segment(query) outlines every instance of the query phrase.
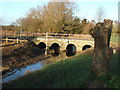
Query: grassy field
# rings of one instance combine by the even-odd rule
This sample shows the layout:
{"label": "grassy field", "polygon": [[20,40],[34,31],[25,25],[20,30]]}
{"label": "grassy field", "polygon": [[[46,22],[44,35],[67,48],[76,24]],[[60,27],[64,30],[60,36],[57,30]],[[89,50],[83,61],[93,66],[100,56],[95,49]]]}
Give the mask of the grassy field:
{"label": "grassy field", "polygon": [[120,71],[118,74],[118,70],[120,70],[120,65],[118,61],[118,54],[116,54],[112,55],[112,57],[110,61],[109,67],[110,71],[108,75],[106,76],[102,76],[98,77],[93,75],[90,73],[91,67],[91,65],[92,55],[88,53],[83,53],[78,55],[73,58],[61,61],[55,62],[51,64],[45,66],[42,70],[36,71],[32,73],[30,73],[24,76],[12,81],[11,82],[7,84],[3,84],[3,88],[37,88],[82,88],[87,87],[87,83],[90,82],[95,81],[95,80],[99,81],[105,85],[106,87],[113,88],[120,88]]}

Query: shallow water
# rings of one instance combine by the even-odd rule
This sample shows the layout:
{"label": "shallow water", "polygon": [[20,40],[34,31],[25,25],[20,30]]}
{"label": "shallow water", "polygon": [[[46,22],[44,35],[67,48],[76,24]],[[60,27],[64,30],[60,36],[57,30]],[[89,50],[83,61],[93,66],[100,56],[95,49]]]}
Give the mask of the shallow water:
{"label": "shallow water", "polygon": [[5,83],[18,78],[19,77],[24,76],[26,72],[27,71],[34,72],[34,71],[42,69],[43,65],[44,67],[44,63],[42,63],[42,61],[40,61],[34,64],[30,65],[29,65],[23,68],[17,69],[12,72],[7,73],[7,75],[13,73],[13,74],[4,78],[3,79],[3,83]]}
{"label": "shallow water", "polygon": [[15,71],[10,72],[5,75],[6,77],[2,79],[3,84],[4,83],[7,83],[12,80],[17,79],[19,77],[23,76],[27,73],[37,71],[35,70],[40,70],[41,69],[46,65],[56,61],[64,60],[65,59],[69,57],[67,57],[65,52],[60,52],[60,53],[57,57],[53,57],[53,56],[49,58],[45,59],[41,61],[39,61],[36,63],[29,65],[25,66],[27,67],[22,67],[18,69],[13,70]]}

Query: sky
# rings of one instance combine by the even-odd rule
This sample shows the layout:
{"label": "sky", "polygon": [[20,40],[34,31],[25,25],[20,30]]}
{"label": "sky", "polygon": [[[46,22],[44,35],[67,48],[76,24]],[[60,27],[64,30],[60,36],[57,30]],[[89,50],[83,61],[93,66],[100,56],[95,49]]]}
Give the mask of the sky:
{"label": "sky", "polygon": [[[41,6],[42,6],[48,3],[49,0],[0,0],[0,23],[3,25],[9,25],[13,22],[17,20],[18,18],[25,17],[30,8],[35,7],[35,9],[38,5]],[[79,19],[83,19],[85,18],[90,21],[94,19],[96,19],[96,12],[99,6],[103,7],[105,13],[105,17],[103,17],[109,19],[114,20],[118,20],[118,4],[119,0],[74,0],[74,1],[76,4],[79,11],[78,10],[76,14],[75,15],[79,17],[81,18]]]}

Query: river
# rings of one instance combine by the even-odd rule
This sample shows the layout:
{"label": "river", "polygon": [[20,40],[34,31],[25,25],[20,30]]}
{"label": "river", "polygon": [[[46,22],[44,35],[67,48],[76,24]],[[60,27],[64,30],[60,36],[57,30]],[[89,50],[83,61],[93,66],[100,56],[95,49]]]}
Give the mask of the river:
{"label": "river", "polygon": [[22,76],[23,76],[29,72],[34,72],[34,71],[42,69],[44,66],[54,62],[57,61],[63,60],[67,58],[71,57],[73,56],[68,56],[70,57],[66,56],[66,52],[60,52],[58,56],[52,56],[49,58],[39,61],[36,63],[29,65],[28,65],[25,67],[17,68],[13,71],[8,73],[3,76],[4,78],[2,80],[3,83],[7,83],[11,81],[12,80],[14,80]]}

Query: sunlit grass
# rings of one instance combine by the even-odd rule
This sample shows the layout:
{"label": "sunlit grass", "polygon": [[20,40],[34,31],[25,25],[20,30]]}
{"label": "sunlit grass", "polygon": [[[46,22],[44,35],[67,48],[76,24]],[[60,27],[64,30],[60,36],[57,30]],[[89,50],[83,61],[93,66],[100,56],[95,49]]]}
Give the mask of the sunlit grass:
{"label": "sunlit grass", "polygon": [[118,37],[120,37],[119,34],[114,34],[114,32],[111,36],[111,42],[116,42],[117,43],[120,38]]}

